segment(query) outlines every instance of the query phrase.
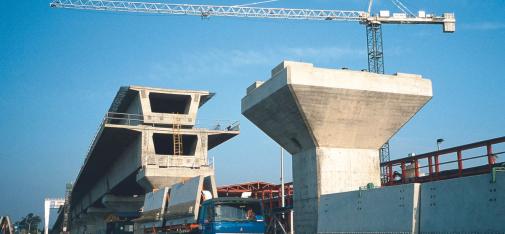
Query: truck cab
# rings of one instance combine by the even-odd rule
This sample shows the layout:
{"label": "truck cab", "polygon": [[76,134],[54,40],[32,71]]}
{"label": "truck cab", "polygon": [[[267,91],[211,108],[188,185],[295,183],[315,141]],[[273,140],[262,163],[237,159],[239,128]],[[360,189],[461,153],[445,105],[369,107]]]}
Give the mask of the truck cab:
{"label": "truck cab", "polygon": [[231,197],[225,197],[223,198],[216,198],[204,201],[201,205],[198,221],[199,227],[200,234],[234,233],[265,233],[265,224],[261,202],[258,199]]}

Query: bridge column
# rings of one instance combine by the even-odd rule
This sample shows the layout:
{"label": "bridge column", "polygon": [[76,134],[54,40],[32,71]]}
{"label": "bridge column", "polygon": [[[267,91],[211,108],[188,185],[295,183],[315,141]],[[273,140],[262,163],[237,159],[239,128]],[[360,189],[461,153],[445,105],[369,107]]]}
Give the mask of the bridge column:
{"label": "bridge column", "polygon": [[297,233],[317,233],[319,199],[321,195],[356,190],[370,183],[380,185],[379,156],[378,149],[394,135],[432,96],[431,81],[416,75],[406,74],[386,75],[357,71],[316,68],[311,64],[285,61],[272,70],[272,77],[265,82],[257,82],[247,89],[247,94],[242,100],[242,114],[293,155],[293,168],[295,229]]}
{"label": "bridge column", "polygon": [[45,199],[44,204],[44,234],[48,234],[49,218],[49,213],[50,209],[49,204],[50,206],[50,201],[47,199]]}

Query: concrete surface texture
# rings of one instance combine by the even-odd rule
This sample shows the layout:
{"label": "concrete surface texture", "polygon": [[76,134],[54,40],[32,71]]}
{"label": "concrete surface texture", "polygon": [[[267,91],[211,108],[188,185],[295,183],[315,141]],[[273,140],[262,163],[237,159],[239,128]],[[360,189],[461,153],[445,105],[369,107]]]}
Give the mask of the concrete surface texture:
{"label": "concrete surface texture", "polygon": [[[207,151],[239,134],[238,125],[230,126],[226,128],[204,129],[195,125],[198,108],[211,98],[214,94],[204,91],[179,90],[152,88],[136,86],[129,86],[120,88],[91,146],[85,161],[76,180],[71,197],[71,212],[74,224],[72,232],[87,233],[101,233],[105,231],[104,217],[117,214],[137,212],[142,207],[144,194],[158,188],[168,187],[174,184],[199,175],[207,176],[214,174],[214,170],[209,161]],[[174,141],[179,135],[181,140],[180,151],[177,151]]]}
{"label": "concrete surface texture", "polygon": [[322,195],[320,199],[320,204],[318,226],[318,232],[323,233],[350,233],[354,232],[371,233],[383,232],[394,233],[418,233],[418,224],[420,196],[420,184],[407,184],[403,185],[374,189],[355,191],[332,194]]}
{"label": "concrete surface texture", "polygon": [[418,75],[406,74],[386,75],[357,71],[317,68],[308,63],[284,61],[272,70],[271,78],[263,83],[257,81],[247,89],[247,94],[242,100],[242,114],[293,155],[293,164],[295,227],[298,233],[316,233],[318,220],[318,203],[321,195],[355,190],[369,183],[380,184],[379,160],[378,149],[387,141],[426,103],[431,99],[432,94],[431,81]]}
{"label": "concrete surface texture", "polygon": [[[170,196],[167,208],[166,216],[167,220],[166,221],[167,225],[175,225],[187,223],[195,223],[198,217],[199,211],[199,206],[201,202],[201,198],[202,190],[204,190],[204,176],[197,176],[183,183],[179,183],[172,186],[171,189]],[[213,178],[213,176],[208,176],[209,178]]]}
{"label": "concrete surface texture", "polygon": [[[144,230],[165,225],[178,225],[190,223],[195,223],[199,214],[199,207],[202,200],[202,192],[205,191],[213,197],[217,197],[217,189],[214,176],[197,176],[183,182],[172,185],[170,188],[166,187],[152,192],[146,193],[141,217],[135,219],[135,233],[144,233]],[[166,207],[166,213],[164,211]]]}
{"label": "concrete surface texture", "polygon": [[172,124],[176,118],[180,124],[190,126],[195,126],[197,114],[199,108],[215,95],[207,91],[181,90],[154,88],[138,86],[126,86],[121,87],[108,112],[119,113],[128,113],[132,116],[139,115],[143,117],[142,122],[146,124]]}
{"label": "concrete surface texture", "polygon": [[496,180],[492,183],[492,174],[487,174],[433,182],[423,183],[421,186],[421,192],[420,233],[503,233],[505,230],[505,172],[496,172]]}
{"label": "concrete surface texture", "polygon": [[505,226],[504,218],[505,214],[505,172],[495,172],[495,180],[493,180],[493,173],[418,184],[417,183],[379,188],[368,190],[347,192],[323,195],[320,198],[318,214],[318,233],[454,233],[503,233]]}
{"label": "concrete surface texture", "polygon": [[144,233],[144,229],[148,228],[152,229],[154,227],[158,227],[162,225],[163,219],[163,214],[165,214],[165,210],[169,197],[168,189],[170,188],[166,187],[161,189],[146,193],[143,207],[141,216],[135,220],[135,233]]}

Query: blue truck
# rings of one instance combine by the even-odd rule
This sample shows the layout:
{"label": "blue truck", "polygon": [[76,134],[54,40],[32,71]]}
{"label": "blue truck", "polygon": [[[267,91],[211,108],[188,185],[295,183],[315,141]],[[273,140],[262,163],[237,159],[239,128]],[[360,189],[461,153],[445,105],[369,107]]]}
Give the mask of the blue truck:
{"label": "blue truck", "polygon": [[205,234],[230,233],[265,233],[265,223],[261,203],[258,199],[229,197],[228,197],[207,200],[202,203],[198,220],[198,233]]}

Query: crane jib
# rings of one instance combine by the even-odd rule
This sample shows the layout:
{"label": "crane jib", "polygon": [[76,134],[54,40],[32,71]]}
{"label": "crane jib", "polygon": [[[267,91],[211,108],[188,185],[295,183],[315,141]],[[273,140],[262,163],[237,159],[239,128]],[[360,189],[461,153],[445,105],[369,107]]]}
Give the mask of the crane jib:
{"label": "crane jib", "polygon": [[51,7],[58,8],[67,8],[93,10],[133,12],[163,14],[207,16],[224,16],[243,17],[266,18],[296,19],[317,20],[361,21],[367,17],[367,13],[363,11],[329,10],[313,9],[281,8],[269,8],[238,6],[225,6],[203,5],[179,4],[174,4],[151,2],[117,1],[101,0],[53,0],[50,4]]}
{"label": "crane jib", "polygon": [[412,14],[406,15],[396,15],[384,17],[376,15],[372,16],[368,13],[364,11],[340,10],[309,9],[291,8],[272,8],[241,6],[196,5],[192,4],[175,4],[156,2],[148,2],[117,0],[52,0],[50,6],[54,8],[66,8],[105,11],[135,12],[144,13],[161,14],[184,15],[191,15],[204,17],[217,16],[260,18],[287,19],[316,20],[343,21],[356,21],[366,24],[444,24],[444,32],[454,32],[455,28],[455,18],[453,13],[444,13],[442,17],[431,14],[417,17]]}

